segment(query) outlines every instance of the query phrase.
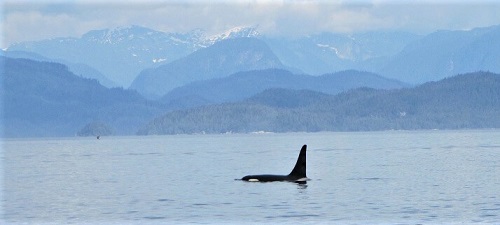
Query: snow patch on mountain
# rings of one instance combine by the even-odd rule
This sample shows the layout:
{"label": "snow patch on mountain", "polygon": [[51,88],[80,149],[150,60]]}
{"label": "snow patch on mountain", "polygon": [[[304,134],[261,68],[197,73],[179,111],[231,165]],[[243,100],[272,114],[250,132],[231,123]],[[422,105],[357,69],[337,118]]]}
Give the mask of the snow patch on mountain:
{"label": "snow patch on mountain", "polygon": [[350,60],[355,60],[353,56],[352,56],[347,53],[343,53],[337,48],[333,46],[331,46],[327,44],[317,44],[317,47],[325,49],[325,50],[334,52],[337,57],[341,59]]}
{"label": "snow patch on mountain", "polygon": [[163,62],[167,60],[166,58],[155,58],[151,61],[153,61],[153,63],[158,63]]}
{"label": "snow patch on mountain", "polygon": [[254,37],[259,37],[262,35],[257,31],[257,27],[238,26],[230,29],[218,34],[206,37],[205,42],[209,44],[213,44],[219,41],[233,38]]}

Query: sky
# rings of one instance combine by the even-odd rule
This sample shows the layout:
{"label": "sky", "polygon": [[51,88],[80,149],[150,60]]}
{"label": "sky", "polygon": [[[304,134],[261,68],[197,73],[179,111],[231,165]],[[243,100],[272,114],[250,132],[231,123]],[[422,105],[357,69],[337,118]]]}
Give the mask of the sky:
{"label": "sky", "polygon": [[330,0],[217,0],[213,1],[201,0],[110,0],[106,1],[92,0],[0,0],[0,25],[1,49],[17,42],[42,40],[57,37],[78,37],[91,30],[111,28],[134,25],[142,26],[166,32],[186,32],[196,29],[202,29],[209,34],[216,34],[237,26],[255,26],[261,34],[271,36],[300,36],[324,32],[352,33],[379,30],[394,30],[425,34],[441,29],[450,30],[463,30],[500,24],[500,1],[488,0],[443,0],[439,1],[425,0]]}

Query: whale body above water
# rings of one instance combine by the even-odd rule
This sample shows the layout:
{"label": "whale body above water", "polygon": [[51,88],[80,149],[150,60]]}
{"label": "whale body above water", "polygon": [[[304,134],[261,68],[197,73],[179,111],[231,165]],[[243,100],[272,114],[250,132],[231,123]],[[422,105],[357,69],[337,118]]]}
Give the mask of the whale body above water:
{"label": "whale body above water", "polygon": [[306,153],[307,145],[303,145],[301,149],[296,163],[290,174],[286,175],[273,175],[269,174],[257,175],[249,175],[245,176],[240,180],[251,182],[263,182],[284,181],[300,183],[305,183],[308,179],[306,175]]}

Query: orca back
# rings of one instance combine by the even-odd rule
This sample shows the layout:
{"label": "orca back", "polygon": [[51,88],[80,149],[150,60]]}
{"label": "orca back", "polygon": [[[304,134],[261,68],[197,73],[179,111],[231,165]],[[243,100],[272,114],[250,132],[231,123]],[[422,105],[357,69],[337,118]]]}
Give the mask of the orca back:
{"label": "orca back", "polygon": [[293,169],[289,175],[272,175],[268,174],[258,175],[249,175],[245,176],[240,180],[255,182],[260,182],[283,181],[287,181],[294,182],[302,184],[306,183],[308,179],[306,175],[306,153],[307,145],[303,145],[300,151],[299,156],[295,165]]}

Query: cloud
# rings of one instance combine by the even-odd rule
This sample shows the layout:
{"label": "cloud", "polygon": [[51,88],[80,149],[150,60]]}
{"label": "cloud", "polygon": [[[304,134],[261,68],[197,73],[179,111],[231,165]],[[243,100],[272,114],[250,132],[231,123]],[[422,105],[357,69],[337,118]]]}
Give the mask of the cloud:
{"label": "cloud", "polygon": [[[7,40],[13,39],[16,40],[28,40],[32,37],[41,38],[47,38],[55,36],[66,36],[73,28],[69,24],[77,22],[69,16],[65,14],[49,15],[34,11],[28,12],[17,12],[11,14],[3,20],[3,27]],[[36,32],[36,35],[32,34]]]}
{"label": "cloud", "polygon": [[475,27],[500,24],[500,18],[497,14],[500,10],[500,3],[493,1],[445,1],[438,4],[427,1],[409,1],[405,2],[377,0],[342,1],[284,0],[277,1],[273,0],[199,1],[162,1],[158,0],[140,1],[99,1],[95,0],[49,1],[20,1],[8,0],[2,4],[3,12],[0,20],[4,47],[14,42],[36,40],[55,37],[79,36],[90,30],[132,25],[140,25],[167,32],[185,32],[199,28],[206,30],[211,35],[236,26],[258,26],[260,32],[269,35],[297,36],[322,32],[359,32],[382,29],[386,30],[395,29],[421,33],[425,33],[440,29],[469,29]]}

